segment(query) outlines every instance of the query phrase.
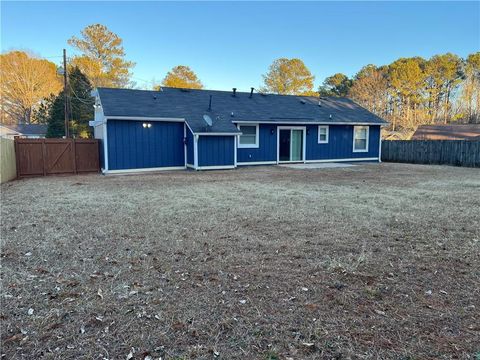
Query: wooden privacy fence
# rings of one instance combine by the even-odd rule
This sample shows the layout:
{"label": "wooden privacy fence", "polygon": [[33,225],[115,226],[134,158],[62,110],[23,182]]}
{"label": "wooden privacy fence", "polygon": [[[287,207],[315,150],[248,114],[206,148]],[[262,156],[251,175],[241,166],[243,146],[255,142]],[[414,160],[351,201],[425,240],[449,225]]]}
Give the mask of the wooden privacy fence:
{"label": "wooden privacy fence", "polygon": [[381,155],[382,161],[391,162],[398,162],[422,164],[441,164],[470,167],[480,167],[480,141],[450,140],[396,140],[394,141],[382,141],[382,151]]}
{"label": "wooden privacy fence", "polygon": [[90,139],[15,139],[15,147],[17,170],[17,177],[43,176],[57,174],[73,174],[99,171],[99,147],[98,140]]}

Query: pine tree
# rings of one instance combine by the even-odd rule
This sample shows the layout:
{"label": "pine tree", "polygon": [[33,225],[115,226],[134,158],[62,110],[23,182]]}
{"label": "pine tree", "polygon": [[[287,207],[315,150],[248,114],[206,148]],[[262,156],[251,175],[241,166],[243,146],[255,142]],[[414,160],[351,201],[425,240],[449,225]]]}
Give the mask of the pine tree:
{"label": "pine tree", "polygon": [[116,34],[110,31],[106,26],[99,24],[93,24],[84,28],[81,32],[81,38],[74,36],[68,40],[69,45],[73,46],[83,54],[74,56],[71,61],[76,66],[78,66],[91,82],[94,87],[124,87],[130,85],[131,70],[136,63],[125,60],[125,52],[123,46],[123,40]]}
{"label": "pine tree", "polygon": [[[179,65],[180,66],[175,66],[172,70],[168,72],[166,76],[163,80],[162,85],[166,87],[182,88],[195,89],[202,89],[203,85],[194,72],[187,66]],[[159,89],[160,87],[158,86],[154,89]]]}
{"label": "pine tree", "polygon": [[[93,120],[94,114],[93,106],[94,101],[90,94],[92,87],[86,76],[76,66],[69,71],[69,84],[70,96],[69,100],[70,110],[70,120],[69,122],[70,136],[75,137],[87,138],[91,136],[91,130],[88,124],[88,120]],[[64,117],[65,99],[63,90],[55,99],[52,106],[48,123],[47,137],[61,137],[65,135]]]}

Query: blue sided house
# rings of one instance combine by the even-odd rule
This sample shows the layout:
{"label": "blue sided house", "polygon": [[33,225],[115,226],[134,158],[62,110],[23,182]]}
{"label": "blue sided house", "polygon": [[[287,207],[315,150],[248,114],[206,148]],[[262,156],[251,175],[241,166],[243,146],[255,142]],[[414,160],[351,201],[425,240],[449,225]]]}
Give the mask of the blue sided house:
{"label": "blue sided house", "polygon": [[387,123],[348,98],[278,95],[254,93],[254,88],[249,92],[200,90],[169,88],[164,87],[157,91],[101,88],[95,89],[95,120],[90,122],[94,129],[94,137],[100,140],[101,167],[104,173],[133,172],[192,168],[196,170],[213,169],[231,169],[245,165],[260,165],[290,163],[374,161],[380,161],[381,138],[379,128]]}

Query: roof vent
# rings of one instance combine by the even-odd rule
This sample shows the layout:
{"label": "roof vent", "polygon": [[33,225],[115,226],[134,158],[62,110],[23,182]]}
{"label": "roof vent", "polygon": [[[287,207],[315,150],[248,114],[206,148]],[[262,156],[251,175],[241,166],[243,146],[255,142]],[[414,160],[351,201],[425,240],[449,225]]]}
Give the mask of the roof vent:
{"label": "roof vent", "polygon": [[248,97],[252,98],[253,97],[253,93],[254,89],[255,88],[251,87],[250,96]]}
{"label": "roof vent", "polygon": [[184,88],[180,88],[180,91],[183,92],[190,92],[190,89]]}
{"label": "roof vent", "polygon": [[232,88],[233,92],[233,95],[231,96],[235,97],[236,96],[236,92],[237,88]]}
{"label": "roof vent", "polygon": [[303,99],[302,99],[300,101],[302,104],[306,104],[306,101]]}
{"label": "roof vent", "polygon": [[211,111],[212,109],[212,95],[210,95],[209,100],[209,104],[208,111]]}
{"label": "roof vent", "polygon": [[321,101],[319,98],[318,105],[320,108],[322,106]]}
{"label": "roof vent", "polygon": [[155,95],[153,95],[153,99],[156,100],[157,98],[157,96]]}
{"label": "roof vent", "polygon": [[330,120],[332,118],[332,114],[330,114],[329,116]]}
{"label": "roof vent", "polygon": [[234,112],[232,110],[231,115],[231,117],[234,117]]}

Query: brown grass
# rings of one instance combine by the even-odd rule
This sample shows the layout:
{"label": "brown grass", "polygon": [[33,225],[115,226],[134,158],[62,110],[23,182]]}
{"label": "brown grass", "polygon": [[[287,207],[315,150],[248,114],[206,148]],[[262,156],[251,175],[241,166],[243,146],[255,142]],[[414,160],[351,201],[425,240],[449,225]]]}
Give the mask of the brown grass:
{"label": "brown grass", "polygon": [[278,167],[246,168],[233,171],[183,172],[128,176],[88,176],[37,178],[2,184],[1,321],[2,359],[126,359],[131,351],[133,358],[192,359],[203,358],[244,359],[476,359],[480,358],[480,170],[476,169],[391,164],[379,164],[337,169],[297,170]]}

